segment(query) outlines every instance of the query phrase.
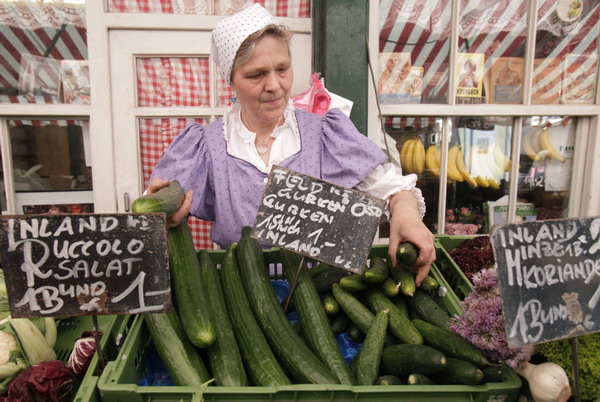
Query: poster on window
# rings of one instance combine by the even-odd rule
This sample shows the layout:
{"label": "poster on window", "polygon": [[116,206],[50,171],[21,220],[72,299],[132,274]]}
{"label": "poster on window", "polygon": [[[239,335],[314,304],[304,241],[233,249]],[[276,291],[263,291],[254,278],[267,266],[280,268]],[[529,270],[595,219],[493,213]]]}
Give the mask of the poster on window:
{"label": "poster on window", "polygon": [[490,81],[491,97],[493,103],[520,103],[522,90],[523,76],[524,59],[519,57],[500,57],[495,59],[492,65]]}
{"label": "poster on window", "polygon": [[562,64],[560,58],[554,57],[555,58],[551,57],[547,58],[534,59],[534,64],[532,86],[532,103],[537,104],[555,104],[559,103],[561,90]]}
{"label": "poster on window", "polygon": [[90,104],[89,64],[87,60],[61,60],[61,78],[63,98],[63,103],[70,104]]}
{"label": "poster on window", "polygon": [[60,62],[56,60],[44,57],[27,54],[22,54],[21,57],[19,75],[19,94],[26,97],[31,100],[37,96],[58,96],[60,77]]}
{"label": "poster on window", "polygon": [[457,83],[456,96],[459,97],[478,98],[483,96],[483,89],[484,61],[485,56],[483,53],[458,53],[457,62]]}
{"label": "poster on window", "polygon": [[411,54],[407,52],[384,52],[380,54],[379,65],[379,77],[377,87],[378,99],[380,103],[395,104],[405,104],[411,102],[411,85],[409,80],[411,79]]}
{"label": "poster on window", "polygon": [[563,78],[562,103],[573,103],[590,104],[594,103],[597,67],[597,55],[594,53],[586,55],[576,54],[569,54],[564,57]]}

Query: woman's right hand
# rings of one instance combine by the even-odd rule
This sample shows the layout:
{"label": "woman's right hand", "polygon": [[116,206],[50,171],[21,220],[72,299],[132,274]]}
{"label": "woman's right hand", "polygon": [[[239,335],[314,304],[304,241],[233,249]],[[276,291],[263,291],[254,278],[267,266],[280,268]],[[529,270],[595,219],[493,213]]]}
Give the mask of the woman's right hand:
{"label": "woman's right hand", "polygon": [[[191,209],[193,196],[193,190],[188,190],[185,195],[179,208],[171,217],[167,217],[167,227],[174,227],[178,225],[182,221],[187,218]],[[147,192],[149,194],[155,193],[162,188],[169,186],[170,181],[164,180],[160,178],[154,178],[149,185]]]}

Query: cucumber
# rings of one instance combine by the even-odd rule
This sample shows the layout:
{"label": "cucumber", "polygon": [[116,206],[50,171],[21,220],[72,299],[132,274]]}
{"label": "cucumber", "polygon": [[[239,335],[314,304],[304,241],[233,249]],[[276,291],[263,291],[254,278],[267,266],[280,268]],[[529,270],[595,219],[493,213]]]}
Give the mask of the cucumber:
{"label": "cucumber", "polygon": [[504,382],[504,377],[502,371],[502,366],[500,365],[491,364],[482,368],[481,369],[484,375],[483,382],[487,383],[490,382]]}
{"label": "cucumber", "polygon": [[[325,365],[337,378],[340,384],[352,385],[356,382],[348,366],[341,353],[314,283],[304,263],[298,275],[298,282],[293,297],[302,327],[302,337],[310,348]],[[280,252],[282,260],[283,272],[289,283],[293,283],[295,277],[302,258],[300,255],[281,248]],[[332,295],[331,297],[339,310],[339,306]]]}
{"label": "cucumber", "polygon": [[313,278],[315,278],[319,275],[329,270],[334,269],[336,268],[328,264],[322,262],[318,263],[320,264],[314,265],[308,270]]}
{"label": "cucumber", "polygon": [[449,323],[450,318],[449,314],[438,305],[428,293],[420,289],[417,289],[412,298],[407,298],[406,301],[410,308],[414,310],[419,318],[446,330],[450,330]]}
{"label": "cucumber", "polygon": [[400,293],[406,296],[412,297],[416,289],[416,285],[415,278],[414,274],[407,268],[401,265],[390,270],[390,275],[400,286]]}
{"label": "cucumber", "polygon": [[397,297],[392,299],[392,301],[399,311],[407,320],[411,321],[410,315],[409,314],[408,307],[404,298],[405,297]]}
{"label": "cucumber", "polygon": [[377,385],[381,385],[385,386],[392,385],[401,385],[403,384],[402,380],[398,377],[393,375],[383,375],[378,378],[375,383]]}
{"label": "cucumber", "polygon": [[409,268],[414,266],[419,254],[417,249],[412,243],[408,242],[404,242],[399,245],[397,252],[397,263],[404,266]]}
{"label": "cucumber", "polygon": [[368,306],[373,313],[378,313],[382,311],[389,311],[389,321],[388,326],[391,333],[404,343],[415,344],[423,344],[423,338],[419,332],[405,315],[403,315],[390,299],[385,296],[377,287],[371,287],[366,290],[365,297]]}
{"label": "cucumber", "polygon": [[207,294],[214,317],[219,317],[214,323],[217,336],[215,341],[208,349],[209,365],[216,384],[222,386],[247,386],[247,379],[238,345],[233,330],[227,309],[221,283],[217,269],[206,250],[200,250],[200,263],[201,275]]}
{"label": "cucumber", "polygon": [[377,284],[385,281],[389,274],[389,270],[385,261],[380,257],[371,257],[369,268],[363,273],[363,278],[365,282],[373,284]]}
{"label": "cucumber", "polygon": [[325,311],[328,316],[334,316],[338,314],[340,310],[339,304],[337,302],[331,293],[328,293],[323,296],[322,300],[322,304]]}
{"label": "cucumber", "polygon": [[[241,273],[244,280],[251,308],[260,326],[279,360],[290,375],[300,383],[336,384],[340,382],[315,355],[292,328],[286,316],[280,307],[269,277],[261,247],[257,240],[250,237],[251,227],[247,226],[242,229],[242,236],[237,247],[237,255]],[[303,323],[303,334],[310,332]],[[297,310],[299,299],[295,299]]]}
{"label": "cucumber", "polygon": [[353,341],[356,342],[363,342],[365,338],[365,334],[353,323],[351,323],[348,328],[347,330],[348,338]]}
{"label": "cucumber", "polygon": [[236,256],[237,243],[233,243],[226,251],[220,270],[222,286],[230,319],[248,374],[256,385],[261,386],[287,385],[291,383],[277,360],[253,315],[239,269]]}
{"label": "cucumber", "polygon": [[399,294],[400,290],[400,285],[393,278],[389,277],[388,278],[383,281],[383,282],[379,284],[379,289],[389,298],[393,298],[397,296]]}
{"label": "cucumber", "polygon": [[361,274],[351,274],[353,275],[343,277],[339,280],[339,284],[344,290],[352,293],[356,293],[361,291],[365,289],[368,285],[368,283],[364,281]]}
{"label": "cucumber", "polygon": [[319,294],[331,292],[333,283],[338,283],[343,277],[351,275],[351,272],[340,268],[332,267],[314,278],[315,285]]}
{"label": "cucumber", "polygon": [[376,316],[365,338],[358,360],[356,369],[358,385],[373,385],[378,378],[380,361],[384,345],[384,340],[388,323],[388,313],[385,311],[380,311]]}
{"label": "cucumber", "polygon": [[338,314],[330,318],[330,324],[333,334],[336,336],[344,332],[350,324],[350,320],[346,314],[341,310]]}
{"label": "cucumber", "polygon": [[477,366],[481,367],[488,366],[490,363],[482,351],[461,336],[455,333],[419,319],[412,320],[412,322],[422,335],[426,344],[442,352],[448,357],[456,358],[467,361]]}
{"label": "cucumber", "polygon": [[338,284],[333,284],[332,291],[333,295],[339,304],[341,309],[345,312],[350,319],[363,334],[367,334],[374,318],[374,314],[352,294],[346,291]]}
{"label": "cucumber", "polygon": [[205,285],[200,273],[200,263],[194,247],[191,231],[186,221],[182,221],[178,226],[168,229],[168,248],[171,280],[174,291],[179,317],[186,334],[192,343],[199,348],[210,346],[216,340],[216,333]]}
{"label": "cucumber", "polygon": [[165,212],[167,216],[172,216],[180,207],[185,196],[185,193],[180,183],[176,180],[172,180],[168,186],[162,188],[156,192],[151,194],[146,194],[139,197],[132,203],[131,207],[132,213],[146,213]]}
{"label": "cucumber", "polygon": [[412,385],[433,385],[437,383],[427,376],[423,374],[417,373],[413,373],[409,375],[407,380],[407,384]]}
{"label": "cucumber", "polygon": [[436,290],[439,286],[439,282],[438,284],[437,280],[430,276],[426,276],[421,285],[421,289],[427,291]]}
{"label": "cucumber", "polygon": [[152,313],[144,314],[144,319],[159,355],[174,383],[178,386],[200,386],[210,379],[209,374],[197,350],[187,337],[183,329],[180,321],[175,311],[173,310],[168,313]]}
{"label": "cucumber", "polygon": [[395,375],[401,378],[416,372],[426,375],[431,375],[444,371],[446,364],[446,357],[440,352],[426,345],[400,344],[384,348],[381,361],[381,373]]}
{"label": "cucumber", "polygon": [[453,358],[447,358],[446,364],[444,370],[433,377],[435,381],[440,384],[450,384],[473,385],[481,384],[484,376],[483,372],[474,365],[466,361]]}

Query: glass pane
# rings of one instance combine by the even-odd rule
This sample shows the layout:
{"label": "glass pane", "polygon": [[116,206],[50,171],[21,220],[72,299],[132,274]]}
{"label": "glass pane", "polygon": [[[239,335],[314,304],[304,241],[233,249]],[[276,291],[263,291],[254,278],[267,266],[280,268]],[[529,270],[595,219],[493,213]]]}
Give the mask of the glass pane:
{"label": "glass pane", "polygon": [[136,58],[137,97],[138,106],[155,107],[188,106],[210,106],[209,77],[209,57],[178,58],[174,57],[154,57],[150,58]]}
{"label": "glass pane", "polygon": [[142,13],[165,14],[208,14],[208,0],[143,0],[108,0],[108,11],[115,13]]}
{"label": "glass pane", "polygon": [[249,0],[215,0],[215,14],[220,15],[229,15],[234,14],[254,3],[259,3],[275,16],[286,17],[295,17],[310,18],[310,0],[259,0],[255,1]]}
{"label": "glass pane", "polygon": [[220,73],[217,76],[217,107],[226,107],[232,105],[233,90],[231,86],[223,79]]}
{"label": "glass pane", "polygon": [[448,153],[448,182],[446,198],[445,229],[445,234],[466,234],[489,233],[490,224],[487,213],[490,203],[506,204],[509,184],[510,155],[513,119],[509,117],[461,117],[452,119],[451,135]]}
{"label": "glass pane", "polygon": [[457,77],[456,102],[462,104],[497,103],[521,103],[526,39],[527,31],[527,15],[528,1],[518,0],[475,0],[461,2],[459,31],[459,44],[456,70]]}
{"label": "glass pane", "polygon": [[561,218],[568,217],[567,210],[569,200],[572,170],[575,135],[575,129],[574,118],[562,116],[539,116],[525,119],[523,127],[519,172],[518,201],[525,203],[535,208],[531,219],[535,219],[536,211],[538,220]]}
{"label": "glass pane", "polygon": [[32,1],[2,2],[0,6],[0,78],[0,103],[67,103],[90,104],[90,88],[87,62],[88,54],[87,43],[85,2],[81,0],[68,2],[36,2]]}
{"label": "glass pane", "polygon": [[11,147],[12,161],[14,173],[14,186],[16,192],[34,192],[80,190],[92,190],[92,172],[90,155],[86,151],[88,147],[88,122],[66,120],[54,121],[47,121],[35,120],[31,121],[17,120],[8,120]]}
{"label": "glass pane", "polygon": [[80,204],[47,204],[23,205],[23,214],[56,214],[65,213],[69,214],[94,213],[94,205],[91,203],[82,203]]}
{"label": "glass pane", "polygon": [[585,1],[577,0],[560,0],[553,2],[540,2],[538,8],[538,17],[535,50],[535,57],[533,79],[532,103],[537,104],[560,103],[575,103],[590,104],[594,103],[596,87],[596,77],[598,66],[598,47],[597,38],[599,33],[600,7],[600,0]]}
{"label": "glass pane", "polygon": [[378,98],[381,103],[446,103],[448,91],[448,71],[451,22],[451,0],[428,0],[406,1],[380,0],[379,29],[379,68],[377,74]]}

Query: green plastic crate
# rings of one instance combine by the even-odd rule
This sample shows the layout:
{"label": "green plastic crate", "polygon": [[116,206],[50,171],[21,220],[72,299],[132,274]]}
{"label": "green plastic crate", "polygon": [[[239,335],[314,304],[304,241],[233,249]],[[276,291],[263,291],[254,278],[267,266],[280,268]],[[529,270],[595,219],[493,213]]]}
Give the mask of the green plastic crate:
{"label": "green plastic crate", "polygon": [[[147,375],[146,365],[151,339],[142,315],[136,317],[117,359],[108,363],[98,381],[98,390],[103,401],[111,402],[166,401],[333,401],[441,401],[501,401],[508,402],[517,400],[522,383],[518,375],[511,369],[504,367],[504,381],[499,383],[490,383],[476,386],[454,385],[417,386],[408,385],[388,386],[368,386],[322,385],[307,384],[271,387],[250,386],[246,387],[225,387],[209,386],[204,388],[198,387],[164,386],[138,386],[137,382]],[[441,305],[451,313],[460,313],[460,307],[455,294],[449,289],[444,296],[436,295]],[[270,274],[274,279],[282,276],[278,250],[265,251],[266,261],[270,263]],[[387,246],[375,246],[369,256],[387,256]],[[211,251],[211,256],[217,264],[221,262],[225,251]]]}
{"label": "green plastic crate", "polygon": [[450,287],[461,301],[472,291],[473,285],[467,277],[449,254],[449,250],[457,247],[464,241],[476,237],[465,235],[435,235],[436,260],[433,264],[444,277]]}

